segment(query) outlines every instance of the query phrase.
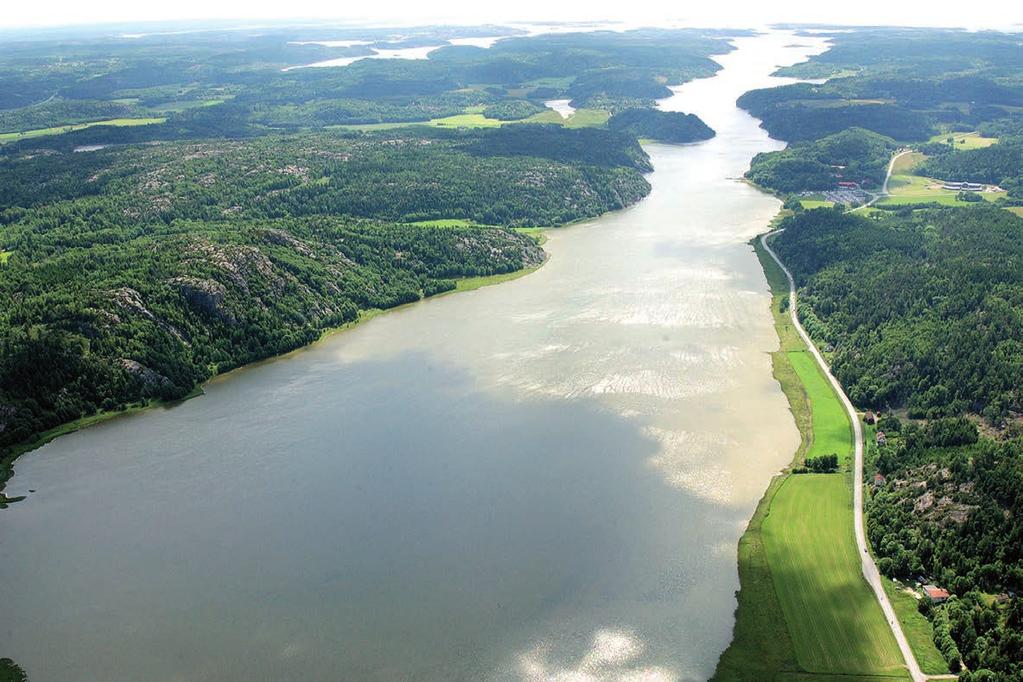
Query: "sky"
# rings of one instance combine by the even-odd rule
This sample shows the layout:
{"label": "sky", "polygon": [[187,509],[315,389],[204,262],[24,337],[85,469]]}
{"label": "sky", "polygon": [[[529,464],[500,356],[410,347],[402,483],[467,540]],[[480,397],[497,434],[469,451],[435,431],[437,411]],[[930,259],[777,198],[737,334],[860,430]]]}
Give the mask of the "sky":
{"label": "sky", "polygon": [[513,0],[509,2],[489,2],[482,0],[374,0],[355,2],[348,0],[181,0],[149,2],[134,0],[50,0],[46,2],[9,2],[0,15],[0,27],[8,28],[84,24],[147,22],[177,20],[244,20],[248,23],[295,19],[328,19],[345,23],[384,25],[406,25],[430,23],[471,24],[517,21],[626,21],[631,24],[750,27],[782,22],[885,25],[952,26],[974,29],[993,28],[1023,31],[1023,3],[1018,0],[986,0],[980,3],[944,0],[698,0],[632,0],[613,2],[586,0]]}

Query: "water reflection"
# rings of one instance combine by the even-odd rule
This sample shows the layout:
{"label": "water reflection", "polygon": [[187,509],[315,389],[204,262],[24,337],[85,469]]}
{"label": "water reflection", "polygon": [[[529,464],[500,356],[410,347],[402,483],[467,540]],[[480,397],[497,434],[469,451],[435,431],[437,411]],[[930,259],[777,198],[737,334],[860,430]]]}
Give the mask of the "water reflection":
{"label": "water reflection", "polygon": [[0,652],[21,662],[34,680],[246,679],[699,679],[707,677],[730,637],[736,587],[735,544],[770,476],[788,461],[798,439],[766,354],[776,347],[763,276],[747,242],[777,210],[777,201],[735,181],[756,152],[778,147],[733,101],[750,87],[768,85],[773,64],[798,61],[808,51],[781,34],[739,41],[720,76],[686,85],[663,106],[695,111],[720,133],[713,141],[691,146],[652,145],[652,194],[632,209],[550,234],[548,265],[512,283],[434,300],[387,315],[297,354],[216,380],[201,399],[105,424],[58,440],[20,461],[9,492],[40,491],[2,514],[0,592],[7,624],[0,634]]}

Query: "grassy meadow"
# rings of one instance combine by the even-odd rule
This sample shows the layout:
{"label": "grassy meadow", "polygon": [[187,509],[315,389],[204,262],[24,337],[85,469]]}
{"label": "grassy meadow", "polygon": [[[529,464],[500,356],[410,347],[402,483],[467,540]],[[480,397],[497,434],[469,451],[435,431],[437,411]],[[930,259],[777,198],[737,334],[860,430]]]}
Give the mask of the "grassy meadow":
{"label": "grassy meadow", "polygon": [[379,123],[367,124],[350,124],[327,126],[327,128],[367,131],[387,130],[411,126],[424,126],[440,128],[491,128],[510,124],[533,123],[544,123],[559,124],[569,128],[593,127],[604,125],[610,116],[609,111],[593,109],[579,109],[566,119],[553,110],[542,111],[524,119],[508,121],[486,117],[482,112],[483,107],[468,107],[463,113],[451,116],[436,118],[425,121]]}
{"label": "grassy meadow", "polygon": [[125,127],[163,123],[166,119],[162,117],[153,117],[149,118],[121,118],[98,121],[17,132],[0,133],[0,145],[24,139],[52,135],[62,134],[96,126],[110,126]]}
{"label": "grassy meadow", "polygon": [[808,396],[812,418],[812,425],[810,431],[810,442],[805,457],[814,457],[830,454],[838,454],[840,464],[849,464],[852,453],[852,428],[844,408],[834,392],[830,383],[820,369],[812,355],[806,350],[788,352],[788,358]]}
{"label": "grassy meadow", "polygon": [[984,137],[978,132],[956,133],[950,133],[937,134],[931,137],[929,142],[934,143],[948,143],[949,138],[952,138],[955,149],[960,150],[968,150],[982,148],[990,146],[998,142],[998,138]]}
{"label": "grassy meadow", "polygon": [[[970,206],[972,202],[964,202],[957,198],[958,191],[941,189],[939,180],[903,173],[893,174],[889,182],[889,196],[882,199],[877,203],[891,205],[926,203],[934,202],[942,205],[955,206]],[[986,201],[993,201],[999,198],[1006,196],[1006,192],[978,192],[979,196]]]}
{"label": "grassy meadow", "polygon": [[784,616],[787,622],[800,668],[813,673],[902,675],[905,671],[901,654],[875,597],[863,579],[852,527],[853,512],[850,475],[843,473],[789,475],[774,497],[769,514],[763,526],[763,540]]}

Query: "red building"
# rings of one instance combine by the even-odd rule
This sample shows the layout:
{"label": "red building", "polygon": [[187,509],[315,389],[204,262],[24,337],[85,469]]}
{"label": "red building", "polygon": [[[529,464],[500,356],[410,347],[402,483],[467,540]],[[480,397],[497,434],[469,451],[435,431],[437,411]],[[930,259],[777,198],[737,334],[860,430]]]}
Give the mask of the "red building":
{"label": "red building", "polygon": [[924,585],[923,588],[924,595],[929,599],[932,604],[939,604],[943,603],[949,599],[949,592],[946,590],[933,585]]}

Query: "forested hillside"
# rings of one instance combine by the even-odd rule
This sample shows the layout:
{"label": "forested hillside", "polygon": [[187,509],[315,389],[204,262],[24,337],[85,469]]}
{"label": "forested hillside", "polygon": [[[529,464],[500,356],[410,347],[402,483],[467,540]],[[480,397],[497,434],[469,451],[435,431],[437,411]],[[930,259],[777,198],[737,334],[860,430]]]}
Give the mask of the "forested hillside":
{"label": "forested hillside", "polygon": [[6,302],[0,315],[0,444],[12,446],[49,428],[100,410],[115,410],[149,398],[181,398],[215,373],[308,344],[327,328],[354,321],[361,310],[391,307],[454,288],[453,278],[507,272],[540,263],[543,254],[530,238],[497,228],[433,228],[346,222],[333,218],[233,220],[152,222],[136,228],[105,226],[88,235],[80,233],[81,245],[62,245],[10,260],[0,271],[0,298]]}
{"label": "forested hillside", "polygon": [[[832,35],[830,49],[804,63],[780,70],[779,75],[829,79],[825,82],[801,83],[747,92],[738,103],[763,121],[763,125],[774,137],[791,142],[784,151],[758,155],[746,177],[762,186],[785,194],[835,189],[838,181],[856,182],[867,191],[880,189],[888,160],[898,147],[911,147],[923,153],[911,158],[915,161],[935,157],[902,172],[914,176],[917,202],[901,198],[898,203],[957,203],[950,198],[919,191],[930,179],[981,182],[1009,189],[1011,198],[1017,194],[1020,163],[1019,144],[1011,141],[1023,132],[1023,80],[1019,79],[1023,63],[1018,44],[1009,33],[966,34],[953,30],[866,29]],[[958,149],[935,140],[977,131],[989,136],[980,140],[980,145],[1001,142],[993,147]],[[974,194],[963,200],[984,198]]]}
{"label": "forested hillside", "polygon": [[855,404],[872,409],[908,408],[913,416],[934,417],[970,412],[985,415],[991,423],[1002,425],[1012,414],[1023,412],[1023,348],[1020,337],[1023,321],[1023,219],[998,208],[924,210],[906,215],[880,214],[870,219],[826,209],[803,212],[785,221],[785,231],[775,239],[776,250],[791,269],[801,289],[802,312],[807,330],[829,350],[833,369]]}
{"label": "forested hillside", "polygon": [[611,130],[624,132],[637,137],[672,143],[687,143],[709,139],[716,135],[714,131],[695,115],[678,112],[669,112],[645,108],[636,108],[623,111],[612,116],[607,123]]}
{"label": "forested hillside", "polygon": [[[935,609],[924,599],[920,607],[933,621],[935,643],[953,671],[961,670],[961,660],[970,672],[965,679],[1016,680],[1023,672],[1023,603],[1016,595],[1023,587],[1023,441],[1020,429],[1012,428],[1002,440],[979,437],[976,425],[963,418],[934,420],[923,426],[888,417],[879,424],[886,435],[885,444],[871,447],[875,467],[883,477],[866,504],[870,520],[867,530],[883,573],[909,581],[924,574],[955,593],[948,603]],[[985,678],[983,670],[995,673]]]}
{"label": "forested hillside", "polygon": [[790,141],[815,139],[856,125],[901,141],[924,141],[941,126],[974,131],[978,125],[1011,115],[1023,104],[1023,54],[1013,34],[998,33],[970,34],[955,30],[873,29],[831,35],[832,48],[805,63],[780,70],[779,75],[831,79],[822,84],[803,83],[745,93],[739,103],[763,121],[764,127],[776,137]]}
{"label": "forested hillside", "polygon": [[760,186],[780,192],[794,192],[832,189],[841,180],[853,181],[865,188],[877,188],[882,185],[891,156],[898,146],[891,138],[860,128],[850,128],[817,140],[792,144],[782,151],[760,153],[754,157],[746,177]]}
{"label": "forested hillside", "polygon": [[0,235],[0,243],[23,256],[63,237],[74,239],[83,222],[91,240],[102,222],[118,225],[138,220],[253,218],[340,215],[400,221],[459,218],[482,224],[513,226],[547,226],[593,216],[631,204],[650,191],[641,173],[650,169],[646,155],[633,138],[599,130],[572,130],[539,125],[506,129],[471,131],[414,131],[340,135],[329,133],[107,149],[92,152],[0,160],[0,219],[7,226]]}

